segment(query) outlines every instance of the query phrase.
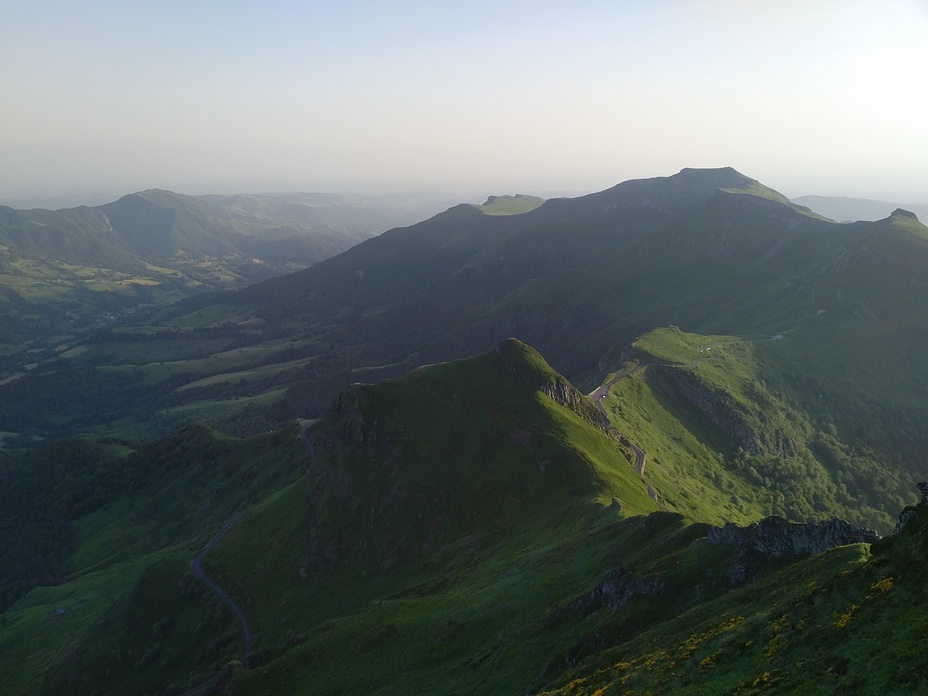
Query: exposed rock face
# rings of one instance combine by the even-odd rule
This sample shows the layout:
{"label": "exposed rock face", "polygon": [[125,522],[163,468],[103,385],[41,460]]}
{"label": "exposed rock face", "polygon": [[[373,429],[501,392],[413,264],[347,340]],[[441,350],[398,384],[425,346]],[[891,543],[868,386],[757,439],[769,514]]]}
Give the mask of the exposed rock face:
{"label": "exposed rock face", "polygon": [[614,611],[636,597],[641,596],[654,596],[663,592],[664,586],[663,582],[656,576],[640,576],[618,567],[609,571],[604,582],[594,589],[591,597]]}
{"label": "exposed rock face", "polygon": [[577,390],[566,380],[553,382],[546,382],[538,386],[540,390],[557,403],[582,415],[587,419],[595,423],[603,429],[608,431],[612,427],[610,422],[593,404],[588,398]]}
{"label": "exposed rock face", "polygon": [[907,506],[901,511],[894,529],[893,534],[896,535],[905,528],[908,523],[919,514],[919,509],[928,509],[928,482],[919,482],[917,485],[921,498],[917,507]]}
{"label": "exposed rock face", "polygon": [[707,415],[712,423],[751,454],[757,454],[760,450],[754,440],[754,434],[737,411],[735,406],[726,395],[714,393],[705,387],[695,375],[685,370],[672,369],[667,371],[673,385],[691,404]]}
{"label": "exposed rock face", "polygon": [[913,518],[917,517],[917,509],[909,506],[906,506],[900,513],[896,524],[893,531],[893,535],[899,534]]}
{"label": "exposed rock face", "polygon": [[539,373],[525,362],[524,356],[527,346],[514,339],[508,339],[496,345],[495,352],[502,360],[507,370],[518,374],[540,391],[559,404],[574,411],[606,431],[611,431],[611,423],[596,407],[591,400],[576,389],[563,377],[552,371],[546,374]]}
{"label": "exposed rock face", "polygon": [[[694,373],[674,368],[667,371],[672,384],[687,401],[707,415],[712,423],[750,454],[768,454],[780,457],[796,457],[797,451],[795,443],[781,431],[769,425],[764,429],[756,431],[749,426],[741,409],[727,394],[712,391],[705,386]],[[758,417],[764,424],[768,422],[766,417],[762,412]]]}
{"label": "exposed rock face", "polygon": [[773,515],[745,528],[729,522],[722,527],[711,527],[708,531],[707,539],[709,543],[730,545],[735,546],[732,563],[725,575],[730,586],[738,587],[750,580],[758,563],[764,559],[803,555],[817,555],[837,546],[855,543],[872,543],[881,539],[876,532],[858,527],[843,520],[835,519],[802,524],[792,523]]}
{"label": "exposed rock face", "polygon": [[792,523],[780,517],[773,516],[763,519],[758,523],[743,527],[731,523],[709,529],[708,538],[709,543],[734,545],[743,549],[755,551],[766,557],[776,558],[791,555],[817,555],[837,546],[855,543],[872,543],[880,538],[876,532],[862,528],[839,519],[834,519],[802,524]]}

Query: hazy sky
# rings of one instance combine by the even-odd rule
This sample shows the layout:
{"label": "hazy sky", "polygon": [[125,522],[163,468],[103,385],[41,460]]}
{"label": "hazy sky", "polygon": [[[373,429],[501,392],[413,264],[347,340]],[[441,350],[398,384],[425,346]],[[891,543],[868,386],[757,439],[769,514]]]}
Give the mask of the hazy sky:
{"label": "hazy sky", "polygon": [[381,2],[188,0],[67,1],[0,0],[0,199],[72,190],[128,192],[157,186],[187,193],[289,189],[488,187],[490,193],[602,189],[626,179],[672,174],[684,167],[731,166],[791,196],[817,193],[928,201],[928,0],[684,0]]}

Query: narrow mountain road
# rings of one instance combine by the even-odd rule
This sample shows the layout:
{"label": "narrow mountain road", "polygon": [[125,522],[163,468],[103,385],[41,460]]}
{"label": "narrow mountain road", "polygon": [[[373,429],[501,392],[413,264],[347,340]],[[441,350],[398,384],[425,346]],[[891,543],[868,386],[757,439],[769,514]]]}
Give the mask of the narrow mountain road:
{"label": "narrow mountain road", "polygon": [[[611,424],[609,415],[602,402],[609,394],[611,387],[619,381],[651,366],[657,366],[679,368],[691,368],[704,361],[719,359],[717,355],[705,358],[697,358],[686,364],[679,363],[661,362],[642,363],[630,369],[621,371],[588,395]],[[620,435],[620,440],[634,451],[636,456],[635,468],[645,485],[648,496],[665,511],[671,510],[662,502],[658,493],[645,477],[646,453],[637,445],[633,443],[626,437]]]}
{"label": "narrow mountain road", "polygon": [[[669,511],[668,507],[661,501],[657,492],[645,477],[646,453],[637,445],[633,443],[620,433],[619,438],[622,443],[628,445],[635,453],[636,457],[635,470],[645,485],[647,495],[665,511]],[[644,364],[633,369],[620,373],[608,382],[600,386],[589,395],[593,400],[599,410],[611,425],[608,413],[602,404],[602,400],[608,396],[610,387],[621,379],[643,369]]]}
{"label": "narrow mountain road", "polygon": [[190,563],[191,570],[195,576],[215,593],[232,611],[240,623],[243,636],[243,644],[241,658],[243,664],[251,652],[253,644],[253,634],[245,613],[231,597],[209,577],[203,567],[203,561],[215,546],[219,544],[238,523],[244,515],[244,510],[233,516],[225,526],[196,556]]}
{"label": "narrow mountain road", "polygon": [[300,427],[300,437],[306,445],[310,452],[311,459],[311,463],[314,463],[315,459],[315,447],[308,437],[306,433],[307,428],[319,419],[308,419],[298,418],[297,421]]}
{"label": "narrow mountain road", "polygon": [[[233,612],[240,624],[243,636],[243,643],[241,659],[247,670],[247,659],[253,649],[253,633],[246,615],[239,605],[208,575],[203,567],[203,562],[207,555],[231,532],[244,516],[245,511],[241,511],[232,517],[220,531],[194,558],[190,563],[193,574],[221,599]],[[300,429],[300,437],[309,449],[311,461],[315,461],[315,447],[306,434],[307,429],[316,420],[297,418]],[[181,696],[198,696],[214,689],[224,676],[222,671],[219,676],[212,680],[181,694]]]}

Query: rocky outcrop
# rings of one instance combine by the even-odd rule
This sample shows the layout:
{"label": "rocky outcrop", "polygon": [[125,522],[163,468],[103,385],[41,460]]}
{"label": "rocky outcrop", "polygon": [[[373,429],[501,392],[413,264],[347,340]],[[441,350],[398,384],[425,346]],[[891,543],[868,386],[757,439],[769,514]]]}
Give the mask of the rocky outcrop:
{"label": "rocky outcrop", "polygon": [[567,380],[544,363],[545,369],[539,368],[538,362],[543,363],[543,358],[531,348],[516,339],[510,338],[498,344],[494,352],[499,356],[508,371],[517,373],[529,384],[562,406],[572,410],[587,420],[597,425],[605,431],[610,431],[612,426],[607,417],[598,410],[591,400],[580,392]]}
{"label": "rocky outcrop", "polygon": [[791,555],[817,555],[835,547],[855,543],[871,543],[881,538],[875,531],[864,529],[840,519],[834,519],[805,523],[791,523],[780,517],[772,516],[743,528],[730,522],[721,527],[709,528],[708,539],[709,543],[734,545],[739,548],[757,552],[766,557],[776,558]]}
{"label": "rocky outcrop", "polygon": [[694,373],[685,370],[669,369],[666,371],[671,383],[684,398],[707,416],[712,423],[749,453],[758,454],[760,449],[755,440],[753,431],[746,423],[735,405],[726,394],[714,392],[706,387]]}
{"label": "rocky outcrop", "polygon": [[791,523],[780,517],[772,516],[743,528],[730,522],[721,527],[712,527],[708,530],[707,539],[709,543],[733,546],[733,560],[725,575],[730,586],[738,587],[750,580],[759,564],[765,559],[792,556],[808,556],[820,554],[834,547],[855,543],[873,543],[881,539],[876,532],[858,527],[843,520],[835,519],[805,523]]}
{"label": "rocky outcrop", "polygon": [[642,596],[649,597],[657,595],[663,592],[664,584],[658,577],[652,575],[641,576],[619,567],[608,571],[605,581],[595,588],[592,593],[592,598],[612,610],[616,610],[636,597]]}
{"label": "rocky outcrop", "polygon": [[907,506],[901,511],[893,532],[894,535],[899,534],[907,525],[910,521],[919,515],[919,511],[928,509],[928,482],[918,482],[917,487],[921,497],[917,507]]}
{"label": "rocky outcrop", "polygon": [[594,423],[604,430],[609,431],[612,426],[607,417],[600,412],[589,398],[582,394],[563,378],[558,380],[546,381],[539,385],[539,390],[557,403],[572,410],[588,420]]}

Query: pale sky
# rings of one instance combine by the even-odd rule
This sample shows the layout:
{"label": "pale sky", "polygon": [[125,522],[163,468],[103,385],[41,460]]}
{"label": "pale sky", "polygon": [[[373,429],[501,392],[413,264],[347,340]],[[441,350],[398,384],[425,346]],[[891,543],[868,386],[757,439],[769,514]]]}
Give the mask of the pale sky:
{"label": "pale sky", "polygon": [[731,166],[791,196],[817,193],[928,202],[928,0],[662,0],[441,2],[168,0],[0,0],[0,199],[65,191],[111,190],[118,194],[159,186],[186,193],[283,190],[390,190],[486,186],[489,193],[599,190],[630,178],[671,175],[683,167]]}

